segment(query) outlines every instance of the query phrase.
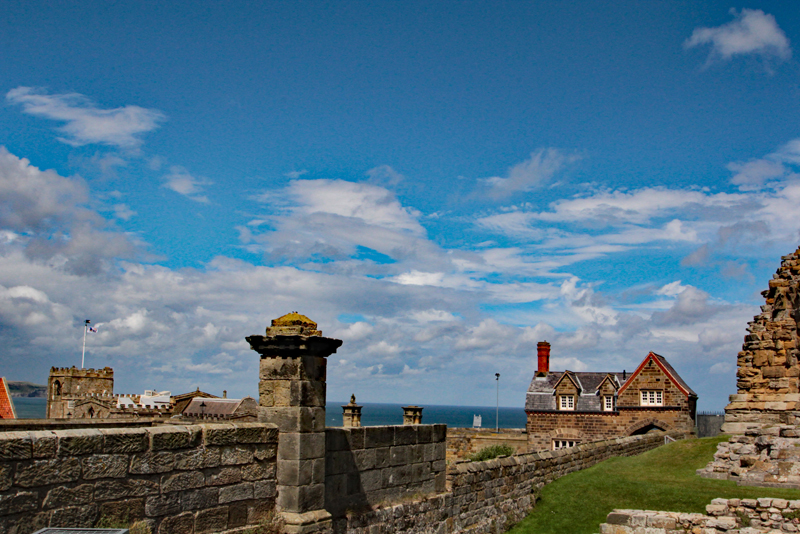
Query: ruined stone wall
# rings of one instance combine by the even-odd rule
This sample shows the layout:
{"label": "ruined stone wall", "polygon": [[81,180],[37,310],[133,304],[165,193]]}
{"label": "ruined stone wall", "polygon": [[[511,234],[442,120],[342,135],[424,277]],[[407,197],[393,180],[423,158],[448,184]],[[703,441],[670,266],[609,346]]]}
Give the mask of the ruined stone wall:
{"label": "ruined stone wall", "polygon": [[797,290],[800,283],[800,248],[792,254],[783,257],[781,264],[766,290],[762,294],[766,300],[759,313],[748,325],[748,332],[737,360],[737,394],[730,397],[731,402],[726,408],[726,420],[722,431],[730,433],[742,433],[749,428],[781,423],[795,424],[800,421],[800,392],[798,385],[800,375],[797,322],[800,311],[800,295]]}
{"label": "ruined stone wall", "polygon": [[[570,449],[521,454],[483,462],[460,462],[447,468],[447,492],[414,501],[389,505],[370,511],[349,514],[334,521],[334,534],[384,534],[397,533],[420,534],[434,532],[441,534],[454,534],[501,533],[526,516],[535,505],[536,494],[541,487],[569,473],[587,468],[613,456],[632,456],[657,447],[664,443],[664,433],[646,435],[589,443]],[[680,437],[680,433],[671,433],[675,437]]]}
{"label": "ruined stone wall", "polygon": [[128,521],[145,520],[156,534],[221,533],[241,526],[257,524],[274,506],[276,495],[276,454],[278,433],[274,426],[256,423],[172,425],[147,428],[123,428],[12,432],[0,433],[0,532],[11,534],[29,534],[45,527],[92,527],[102,518]]}
{"label": "ruined stone wall", "polygon": [[600,525],[600,534],[660,534],[696,532],[711,534],[737,532],[750,534],[784,532],[798,532],[800,528],[800,519],[794,517],[800,513],[800,501],[789,501],[782,499],[765,498],[753,499],[730,499],[718,498],[706,507],[707,514],[633,510],[615,510],[607,515],[606,523]]}
{"label": "ruined stone wall", "polygon": [[364,511],[381,502],[397,502],[412,496],[417,497],[445,491],[445,454],[446,424],[425,425],[386,426],[326,429],[326,441],[325,508],[336,518],[348,511]]}
{"label": "ruined stone wall", "polygon": [[486,447],[497,445],[507,445],[513,447],[517,453],[528,452],[527,434],[524,429],[500,429],[498,433],[491,429],[461,428],[447,428],[447,461],[453,461],[475,453]]}
{"label": "ruined stone wall", "polygon": [[527,432],[528,432],[529,451],[550,450],[554,439],[573,439],[581,442],[594,441],[629,435],[652,424],[666,431],[678,430],[691,433],[694,425],[687,411],[665,407],[656,407],[644,408],[636,407],[613,412],[572,412],[568,411],[548,412],[528,412]]}

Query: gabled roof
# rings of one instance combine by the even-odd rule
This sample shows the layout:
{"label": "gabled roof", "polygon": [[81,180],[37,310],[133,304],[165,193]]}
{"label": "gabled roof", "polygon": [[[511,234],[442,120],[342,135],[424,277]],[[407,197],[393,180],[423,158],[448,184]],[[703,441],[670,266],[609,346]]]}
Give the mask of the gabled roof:
{"label": "gabled roof", "polygon": [[637,368],[624,383],[618,392],[621,395],[638,375],[649,361],[654,361],[661,369],[687,397],[693,396],[696,397],[697,395],[685,382],[677,373],[664,357],[651,351],[644,359]]}
{"label": "gabled roof", "polygon": [[0,419],[16,419],[16,414],[15,409],[7,381],[4,377],[0,377]]}
{"label": "gabled roof", "polygon": [[599,393],[600,389],[603,385],[606,382],[610,383],[616,392],[621,386],[615,374],[611,373],[607,373],[603,379],[600,382],[595,389],[595,393]]}
{"label": "gabled roof", "polygon": [[193,398],[182,414],[189,417],[198,416],[202,417],[215,416],[228,416],[233,415],[242,403],[248,400],[255,401],[252,397],[247,396],[242,399],[198,398]]}
{"label": "gabled roof", "polygon": [[561,377],[557,380],[553,386],[553,393],[555,393],[555,390],[560,383],[565,378],[569,379],[577,389],[579,393],[583,391],[583,387],[580,380],[577,375],[573,371],[565,370]]}

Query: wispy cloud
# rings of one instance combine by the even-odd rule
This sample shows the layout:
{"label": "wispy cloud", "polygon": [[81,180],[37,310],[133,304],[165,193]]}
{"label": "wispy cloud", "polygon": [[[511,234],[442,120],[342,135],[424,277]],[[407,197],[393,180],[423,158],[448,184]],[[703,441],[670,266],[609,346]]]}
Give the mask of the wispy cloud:
{"label": "wispy cloud", "polygon": [[197,202],[206,203],[210,202],[207,196],[202,194],[205,186],[213,183],[205,178],[199,178],[192,175],[185,168],[178,166],[174,166],[170,168],[170,173],[164,177],[165,182],[162,186],[183,195]]}
{"label": "wispy cloud", "polygon": [[730,12],[735,20],[717,27],[701,27],[694,30],[691,36],[683,43],[686,49],[704,45],[710,45],[711,49],[708,62],[718,59],[727,61],[736,56],[752,54],[765,58],[769,57],[784,60],[791,58],[792,52],[789,40],[777,24],[775,17],[760,10],[742,9],[741,13],[732,8]]}
{"label": "wispy cloud", "polygon": [[506,177],[492,177],[483,179],[484,183],[490,187],[489,194],[495,198],[503,198],[519,192],[529,191],[549,185],[554,181],[558,174],[570,164],[581,158],[576,154],[568,154],[555,148],[541,148],[531,154],[530,158],[510,168]]}
{"label": "wispy cloud", "polygon": [[141,135],[157,128],[166,118],[161,112],[132,105],[110,109],[102,109],[85,96],[77,93],[57,94],[48,94],[44,89],[28,87],[17,87],[6,94],[7,101],[13,104],[21,105],[24,113],[66,123],[58,129],[65,135],[58,140],[74,146],[92,144],[102,144],[128,149],[138,148],[142,144]]}

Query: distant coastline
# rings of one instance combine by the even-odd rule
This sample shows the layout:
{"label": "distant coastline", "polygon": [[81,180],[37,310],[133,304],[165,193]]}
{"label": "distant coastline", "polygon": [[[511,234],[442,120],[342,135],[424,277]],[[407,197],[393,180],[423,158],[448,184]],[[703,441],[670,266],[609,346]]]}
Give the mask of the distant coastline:
{"label": "distant coastline", "polygon": [[18,381],[7,381],[12,398],[22,398],[26,397],[35,398],[46,398],[47,385],[34,384],[30,382]]}

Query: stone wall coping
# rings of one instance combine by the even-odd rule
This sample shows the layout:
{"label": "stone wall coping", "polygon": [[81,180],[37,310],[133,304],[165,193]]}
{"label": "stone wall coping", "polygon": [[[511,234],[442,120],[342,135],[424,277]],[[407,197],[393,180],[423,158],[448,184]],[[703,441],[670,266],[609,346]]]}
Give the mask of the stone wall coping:
{"label": "stone wall coping", "polygon": [[193,425],[169,425],[153,427],[51,430],[47,431],[16,431],[0,433],[0,460],[21,460],[69,455],[79,455],[120,452],[121,442],[127,443],[126,449],[130,452],[148,450],[176,449],[195,446],[201,443],[205,446],[253,443],[277,443],[278,429],[274,424],[262,423],[206,423]]}

